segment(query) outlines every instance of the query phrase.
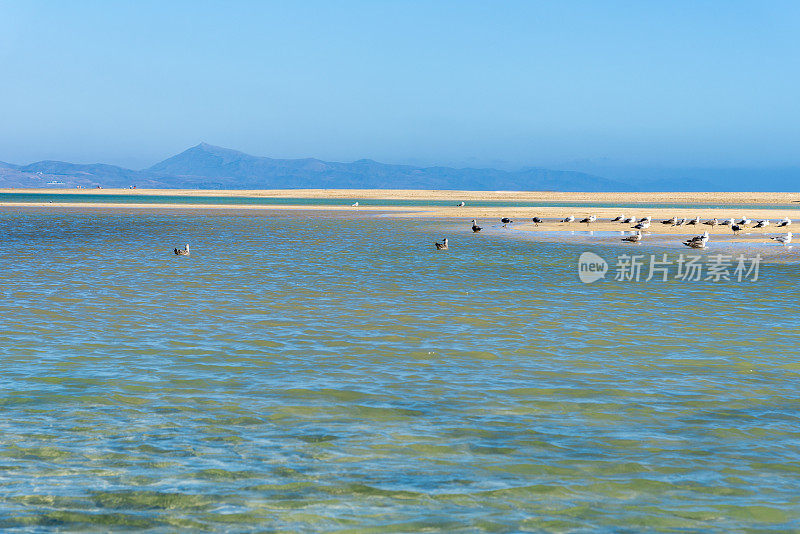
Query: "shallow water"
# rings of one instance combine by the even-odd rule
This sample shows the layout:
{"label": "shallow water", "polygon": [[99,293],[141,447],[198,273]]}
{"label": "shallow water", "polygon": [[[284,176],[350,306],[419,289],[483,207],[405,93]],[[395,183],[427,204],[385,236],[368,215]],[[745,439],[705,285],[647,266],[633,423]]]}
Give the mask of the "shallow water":
{"label": "shallow water", "polygon": [[[0,529],[12,532],[68,530],[326,531],[546,531],[563,532],[800,530],[800,398],[796,291],[798,264],[765,264],[756,282],[615,282],[612,278],[585,286],[577,278],[577,257],[586,249],[608,257],[626,250],[620,245],[546,243],[448,230],[451,251],[434,252],[432,242],[454,223],[317,214],[77,213],[0,210],[0,350],[3,417],[0,421]],[[192,256],[176,258],[171,248],[189,242]]]}
{"label": "shallow water", "polygon": [[[100,205],[109,203],[126,204],[193,204],[232,205],[349,206],[357,201],[361,207],[400,206],[422,207],[451,206],[456,205],[456,200],[365,199],[355,196],[348,198],[301,198],[279,197],[248,197],[171,195],[71,193],[0,193],[0,202],[21,202],[95,203]],[[470,207],[586,207],[587,205],[600,208],[655,209],[663,208],[686,209],[783,209],[794,210],[800,208],[800,203],[775,204],[765,203],[690,203],[625,202],[513,201],[481,201],[464,199]]]}

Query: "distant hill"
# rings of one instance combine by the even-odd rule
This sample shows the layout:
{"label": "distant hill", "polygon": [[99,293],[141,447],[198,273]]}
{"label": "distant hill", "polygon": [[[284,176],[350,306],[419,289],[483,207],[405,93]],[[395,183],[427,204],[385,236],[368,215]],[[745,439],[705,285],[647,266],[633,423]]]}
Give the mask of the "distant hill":
{"label": "distant hill", "polygon": [[284,189],[297,188],[362,189],[376,188],[399,189],[605,191],[632,190],[628,184],[576,171],[562,171],[534,168],[513,172],[491,169],[458,169],[446,167],[422,167],[386,164],[364,159],[350,163],[328,162],[316,159],[277,159],[253,156],[237,151],[202,143],[143,170],[133,170],[106,164],[77,164],[53,161],[43,161],[25,165],[0,164],[0,187],[45,187],[48,182],[58,181],[69,187],[81,186],[86,187],[129,187],[229,189]]}
{"label": "distant hill", "polygon": [[58,187],[116,187],[214,189],[280,189],[303,188],[336,189],[402,189],[568,191],[604,192],[629,191],[800,191],[800,169],[712,169],[617,167],[585,163],[567,165],[571,170],[532,168],[515,171],[480,168],[425,167],[387,164],[365,159],[348,163],[324,161],[312,158],[298,159],[278,159],[255,156],[205,143],[201,143],[146,169],[134,170],[106,164],[78,164],[46,160],[22,166],[0,162],[0,188],[48,187],[48,182],[57,182]]}

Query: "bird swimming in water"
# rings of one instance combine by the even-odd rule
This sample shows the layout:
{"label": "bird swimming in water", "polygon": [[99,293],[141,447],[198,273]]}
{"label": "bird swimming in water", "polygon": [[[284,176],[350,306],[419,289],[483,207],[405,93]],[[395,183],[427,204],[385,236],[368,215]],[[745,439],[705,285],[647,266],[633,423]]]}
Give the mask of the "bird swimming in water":
{"label": "bird swimming in water", "polygon": [[190,254],[189,246],[187,243],[183,249],[173,248],[175,254],[178,255],[185,256],[189,256]]}
{"label": "bird swimming in water", "polygon": [[638,230],[636,234],[629,236],[626,237],[621,239],[622,241],[629,242],[637,243],[641,241],[642,239],[642,234],[641,230]]}
{"label": "bird swimming in water", "polygon": [[480,232],[482,228],[481,227],[477,225],[476,220],[472,220],[472,230],[475,234],[476,233]]}
{"label": "bird swimming in water", "polygon": [[442,243],[436,242],[435,241],[435,246],[437,250],[449,250],[448,242],[448,238],[444,238]]}
{"label": "bird swimming in water", "polygon": [[701,249],[706,247],[706,244],[709,238],[708,232],[704,232],[702,235],[693,237],[682,243],[691,248]]}
{"label": "bird swimming in water", "polygon": [[537,226],[544,221],[539,217],[533,217],[532,220],[536,227]]}
{"label": "bird swimming in water", "polygon": [[771,237],[770,239],[777,241],[784,245],[784,246],[790,244],[792,241],[793,234],[789,231],[786,235],[782,236]]}

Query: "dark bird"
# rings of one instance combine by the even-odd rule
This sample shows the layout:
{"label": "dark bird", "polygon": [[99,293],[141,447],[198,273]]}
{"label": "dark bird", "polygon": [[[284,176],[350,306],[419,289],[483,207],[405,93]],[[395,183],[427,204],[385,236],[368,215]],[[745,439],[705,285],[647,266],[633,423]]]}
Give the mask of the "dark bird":
{"label": "dark bird", "polygon": [[504,218],[501,219],[501,222],[504,224],[508,224],[514,222],[509,218],[504,217]]}
{"label": "dark bird", "polygon": [[593,222],[596,221],[597,217],[595,215],[591,215],[591,216],[585,218],[580,221],[580,223],[586,223],[588,227],[588,225]]}
{"label": "dark bird", "polygon": [[641,241],[642,239],[642,234],[641,230],[638,230],[636,234],[622,238],[621,240],[623,241],[637,243]]}
{"label": "dark bird", "polygon": [[734,235],[738,235],[741,229],[741,226],[737,224],[733,224],[731,227],[732,231],[733,231]]}
{"label": "dark bird", "polygon": [[472,231],[475,233],[480,232],[482,228],[479,226],[477,224],[475,220],[472,220]]}
{"label": "dark bird", "polygon": [[611,222],[622,222],[624,218],[624,215],[620,215],[610,221]]}
{"label": "dark bird", "polygon": [[532,220],[536,227],[537,226],[544,221],[541,218],[537,217],[533,217]]}

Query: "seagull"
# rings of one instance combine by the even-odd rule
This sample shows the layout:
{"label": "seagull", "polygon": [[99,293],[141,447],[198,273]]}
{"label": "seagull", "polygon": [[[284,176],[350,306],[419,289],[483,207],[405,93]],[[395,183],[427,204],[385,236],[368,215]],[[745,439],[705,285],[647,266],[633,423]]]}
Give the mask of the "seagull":
{"label": "seagull", "polygon": [[610,221],[611,222],[622,222],[624,218],[624,215],[620,215]]}
{"label": "seagull", "polygon": [[649,220],[644,219],[639,222],[639,223],[632,227],[639,230],[649,228],[651,224]]}
{"label": "seagull", "polygon": [[778,242],[779,242],[785,246],[791,243],[793,235],[789,231],[786,235],[782,236],[771,237],[770,239],[774,240]]}
{"label": "seagull", "polygon": [[667,220],[664,220],[660,222],[663,224],[675,225],[677,221],[677,217],[673,216],[673,217]]}
{"label": "seagull", "polygon": [[685,241],[688,243],[690,241],[708,241],[708,232],[703,232],[702,234],[691,237]]}
{"label": "seagull", "polygon": [[720,224],[717,218],[713,218],[713,219],[706,221],[703,224],[712,226],[713,227],[719,224]]}
{"label": "seagull", "polygon": [[681,218],[677,220],[676,221],[672,226],[681,226],[685,224],[686,223],[686,219],[685,218]]}
{"label": "seagull", "polygon": [[702,249],[706,248],[706,241],[703,240],[699,241],[694,241],[690,240],[683,243],[686,246],[696,249]]}
{"label": "seagull", "polygon": [[465,202],[462,201],[457,204],[457,207],[461,207],[465,206]]}
{"label": "seagull", "polygon": [[641,241],[642,239],[642,234],[641,230],[638,230],[636,234],[623,238],[622,241],[629,242],[637,243]]}
{"label": "seagull", "polygon": [[536,227],[537,226],[544,221],[541,218],[537,217],[533,217],[532,220]]}
{"label": "seagull", "polygon": [[580,223],[586,223],[588,227],[588,225],[593,222],[596,221],[597,217],[594,215],[590,215],[590,216],[585,218],[580,221]]}
{"label": "seagull", "polygon": [[573,215],[571,215],[562,220],[563,223],[570,223],[574,222],[575,218]]}
{"label": "seagull", "polygon": [[687,221],[686,224],[689,225],[697,225],[700,221],[700,217],[698,216],[694,217],[696,218]]}
{"label": "seagull", "polygon": [[726,226],[730,226],[734,224],[735,224],[734,220],[733,218],[729,218],[719,224]]}
{"label": "seagull", "polygon": [[502,222],[504,226],[508,224],[514,222],[509,218],[504,217],[504,218],[501,219],[501,223]]}
{"label": "seagull", "polygon": [[477,224],[475,220],[472,220],[472,230],[475,234],[476,233],[480,232],[482,228],[479,226]]}
{"label": "seagull", "polygon": [[704,232],[702,235],[693,237],[682,243],[691,248],[702,249],[706,247],[706,244],[709,238],[708,232]]}
{"label": "seagull", "polygon": [[754,227],[754,228],[758,229],[759,228],[764,228],[770,225],[770,221],[768,220],[759,220]]}
{"label": "seagull", "polygon": [[351,205],[353,207],[357,207],[359,206],[359,202],[356,202]]}
{"label": "seagull", "polygon": [[177,255],[184,256],[189,256],[190,254],[189,246],[187,243],[183,249],[173,248],[175,254]]}
{"label": "seagull", "polygon": [[785,227],[791,225],[792,223],[791,219],[790,219],[787,217],[786,217],[776,225],[778,226],[776,227]]}
{"label": "seagull", "polygon": [[735,235],[738,235],[741,229],[741,226],[737,224],[735,224],[730,227]]}
{"label": "seagull", "polygon": [[741,226],[745,226],[749,225],[752,221],[749,219],[743,216],[741,220],[736,223],[737,224]]}
{"label": "seagull", "polygon": [[635,217],[629,217],[622,220],[622,223],[627,224],[634,224],[637,222],[637,218]]}
{"label": "seagull", "polygon": [[436,242],[435,241],[435,246],[437,250],[449,250],[448,243],[448,239],[444,238],[442,243]]}

